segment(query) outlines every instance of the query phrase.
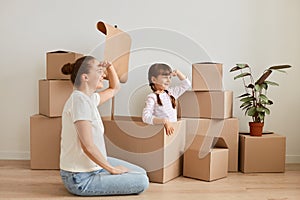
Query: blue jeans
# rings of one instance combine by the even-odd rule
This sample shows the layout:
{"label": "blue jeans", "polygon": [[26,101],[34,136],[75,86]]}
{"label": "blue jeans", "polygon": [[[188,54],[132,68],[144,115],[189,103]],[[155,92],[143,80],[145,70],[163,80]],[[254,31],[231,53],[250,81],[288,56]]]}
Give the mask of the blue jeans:
{"label": "blue jeans", "polygon": [[113,175],[104,169],[99,170],[91,172],[72,172],[60,170],[61,177],[64,184],[68,191],[73,194],[83,196],[89,196],[112,195],[139,194],[148,188],[149,180],[147,176],[146,171],[140,167],[119,159],[108,157],[108,161],[112,166],[116,166],[120,165],[124,166],[129,169],[128,173],[117,175]]}

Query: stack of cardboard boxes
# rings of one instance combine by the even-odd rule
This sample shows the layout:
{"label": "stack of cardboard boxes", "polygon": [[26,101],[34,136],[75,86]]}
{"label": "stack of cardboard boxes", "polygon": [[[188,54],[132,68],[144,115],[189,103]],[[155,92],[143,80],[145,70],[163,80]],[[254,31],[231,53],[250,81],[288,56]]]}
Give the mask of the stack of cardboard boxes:
{"label": "stack of cardboard boxes", "polygon": [[223,91],[222,78],[222,64],[216,63],[197,63],[192,65],[192,90],[185,93],[179,98],[178,116],[186,121],[186,141],[184,157],[183,172],[184,176],[198,179],[208,181],[219,179],[227,176],[227,171],[236,172],[238,169],[238,119],[232,117],[233,97],[233,91]]}
{"label": "stack of cardboard boxes", "polygon": [[46,56],[47,61],[46,64],[46,79],[42,80],[39,80],[39,113],[30,117],[30,145],[31,167],[33,169],[59,169],[60,140],[61,128],[61,118],[64,104],[72,92],[73,88],[69,75],[62,75],[61,70],[62,66],[67,63],[73,63],[77,59],[84,55],[72,52],[57,51],[55,52],[48,52]]}

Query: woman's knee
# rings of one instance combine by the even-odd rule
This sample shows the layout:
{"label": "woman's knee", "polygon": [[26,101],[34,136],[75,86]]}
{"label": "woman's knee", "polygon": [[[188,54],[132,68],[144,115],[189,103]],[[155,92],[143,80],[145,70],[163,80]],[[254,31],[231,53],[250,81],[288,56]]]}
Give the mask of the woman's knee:
{"label": "woman's knee", "polygon": [[141,193],[146,190],[148,189],[149,185],[149,179],[147,175],[143,175],[141,174],[137,180],[139,182],[138,186],[139,184],[139,192],[138,190],[137,194]]}

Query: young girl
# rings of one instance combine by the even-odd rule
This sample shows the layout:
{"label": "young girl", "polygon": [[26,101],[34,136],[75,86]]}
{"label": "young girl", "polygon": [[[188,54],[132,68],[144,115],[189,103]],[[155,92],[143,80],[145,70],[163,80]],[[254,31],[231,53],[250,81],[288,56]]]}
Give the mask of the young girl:
{"label": "young girl", "polygon": [[[184,93],[191,86],[191,82],[187,78],[186,76],[182,74],[179,70],[172,70],[168,65],[160,63],[156,63],[151,66],[149,70],[148,75],[149,84],[153,92],[147,96],[146,100],[146,104],[143,110],[143,114],[142,118],[144,123],[151,124],[163,124],[166,130],[166,134],[169,135],[173,134],[174,129],[170,122],[176,122],[177,120],[176,99]],[[171,83],[171,76],[177,76],[181,82],[178,86],[173,87],[169,87]]]}

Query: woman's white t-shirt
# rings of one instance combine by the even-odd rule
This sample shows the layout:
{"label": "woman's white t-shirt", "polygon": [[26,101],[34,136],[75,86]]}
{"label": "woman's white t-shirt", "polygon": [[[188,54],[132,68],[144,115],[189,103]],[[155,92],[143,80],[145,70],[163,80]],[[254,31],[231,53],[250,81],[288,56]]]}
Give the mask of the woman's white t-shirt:
{"label": "woman's white t-shirt", "polygon": [[104,157],[107,159],[107,155],[105,145],[103,134],[104,134],[104,129],[102,121],[99,113],[97,107],[100,101],[100,97],[98,93],[95,93],[89,96],[75,89],[65,104],[62,115],[62,123],[61,142],[60,165],[60,169],[73,172],[88,172],[98,170],[102,168],[91,160],[84,152],[81,146],[77,132],[74,123],[79,120],[86,120],[91,122],[92,128],[92,134],[94,143],[98,148]]}

